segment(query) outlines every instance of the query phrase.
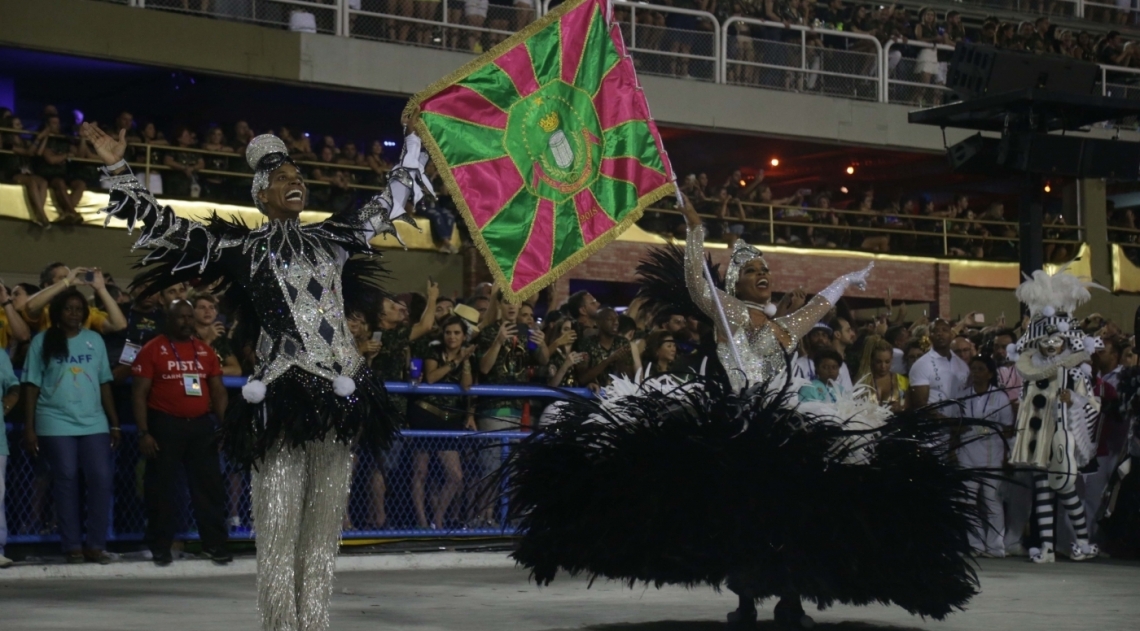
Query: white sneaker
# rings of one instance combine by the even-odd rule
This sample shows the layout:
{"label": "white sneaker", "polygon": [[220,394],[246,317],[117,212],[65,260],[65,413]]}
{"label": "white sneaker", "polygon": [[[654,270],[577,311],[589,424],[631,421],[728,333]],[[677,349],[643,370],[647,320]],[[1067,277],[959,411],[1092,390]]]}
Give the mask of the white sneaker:
{"label": "white sneaker", "polygon": [[0,569],[8,568],[14,565],[14,561],[0,553]]}
{"label": "white sneaker", "polygon": [[1074,542],[1072,545],[1072,552],[1069,558],[1073,561],[1085,561],[1096,557],[1099,552],[1099,548],[1097,545],[1093,544]]}
{"label": "white sneaker", "polygon": [[1055,563],[1055,554],[1053,549],[1050,547],[1045,549],[1033,548],[1029,549],[1029,554],[1030,560],[1034,563]]}

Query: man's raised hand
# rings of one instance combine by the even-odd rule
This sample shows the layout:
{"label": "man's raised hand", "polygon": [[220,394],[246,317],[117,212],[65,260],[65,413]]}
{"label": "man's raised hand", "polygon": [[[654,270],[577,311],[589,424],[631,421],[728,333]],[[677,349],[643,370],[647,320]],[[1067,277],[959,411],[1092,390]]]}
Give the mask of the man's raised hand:
{"label": "man's raised hand", "polygon": [[125,139],[126,133],[125,129],[119,131],[118,138],[108,135],[91,122],[84,122],[80,129],[80,136],[89,142],[105,165],[112,165],[122,160],[125,154],[127,144]]}

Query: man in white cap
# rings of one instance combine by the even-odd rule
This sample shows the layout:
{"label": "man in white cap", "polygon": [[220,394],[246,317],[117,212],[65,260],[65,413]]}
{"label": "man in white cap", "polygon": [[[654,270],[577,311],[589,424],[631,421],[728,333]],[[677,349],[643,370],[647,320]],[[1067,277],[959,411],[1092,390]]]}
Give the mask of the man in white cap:
{"label": "man in white cap", "polygon": [[[378,233],[396,234],[391,220],[404,214],[405,201],[418,201],[425,191],[421,173],[427,159],[415,134],[408,134],[401,163],[389,175],[389,187],[358,209],[337,213],[322,222],[303,224],[298,220],[307,200],[307,186],[282,141],[271,134],[252,139],[245,153],[254,174],[251,192],[254,204],[269,220],[256,229],[215,216],[202,223],[186,220],[158,203],[125,165],[125,136],[111,137],[89,123],[80,130],[105,163],[106,183],[111,192],[108,215],[143,227],[135,247],[150,250],[141,263],[152,265],[140,280],[156,291],[174,283],[197,279],[201,284],[217,283],[238,306],[235,342],[245,341],[256,352],[256,368],[240,399],[231,404],[223,428],[223,442],[231,458],[253,469],[253,505],[257,528],[258,608],[266,631],[323,631],[329,627],[329,606],[337,546],[351,478],[350,442],[362,434],[381,448],[389,443],[399,421],[382,386],[358,351],[345,321],[344,286],[359,283],[376,263],[362,264],[351,255],[371,253],[369,240]],[[202,375],[183,374],[187,394],[199,388]]]}

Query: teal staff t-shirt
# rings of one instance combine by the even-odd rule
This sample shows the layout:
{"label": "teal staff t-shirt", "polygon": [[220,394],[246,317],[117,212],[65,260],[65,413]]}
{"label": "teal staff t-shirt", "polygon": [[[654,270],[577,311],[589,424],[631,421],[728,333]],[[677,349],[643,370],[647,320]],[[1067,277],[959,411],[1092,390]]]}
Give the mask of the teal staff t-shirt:
{"label": "teal staff t-shirt", "polygon": [[[16,376],[11,362],[6,351],[0,347],[0,397],[4,396],[14,387],[19,386],[19,381]],[[4,425],[4,419],[0,417],[0,456],[5,456],[9,455],[9,449],[6,436],[6,428]],[[4,510],[1,505],[0,510]]]}
{"label": "teal staff t-shirt", "polygon": [[101,403],[101,384],[112,382],[112,376],[104,342],[99,334],[84,328],[74,337],[68,339],[68,355],[66,359],[52,358],[45,367],[42,354],[45,333],[37,334],[31,342],[25,362],[22,382],[41,388],[36,405],[36,433],[43,436],[79,436],[109,432],[109,424]]}

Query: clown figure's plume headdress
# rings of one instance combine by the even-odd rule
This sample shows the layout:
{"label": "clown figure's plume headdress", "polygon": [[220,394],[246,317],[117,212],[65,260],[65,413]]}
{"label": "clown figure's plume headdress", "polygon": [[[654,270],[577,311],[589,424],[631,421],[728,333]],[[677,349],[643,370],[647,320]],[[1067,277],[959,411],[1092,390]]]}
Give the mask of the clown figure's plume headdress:
{"label": "clown figure's plume headdress", "polygon": [[1031,277],[1027,276],[1025,280],[1016,290],[1016,297],[1029,308],[1030,323],[1018,344],[1019,353],[1027,344],[1043,337],[1057,333],[1068,334],[1072,330],[1072,337],[1077,338],[1076,323],[1072,316],[1076,308],[1091,300],[1090,288],[1105,289],[1099,285],[1087,279],[1078,277],[1068,272],[1066,265],[1053,274],[1040,270],[1035,271]]}

